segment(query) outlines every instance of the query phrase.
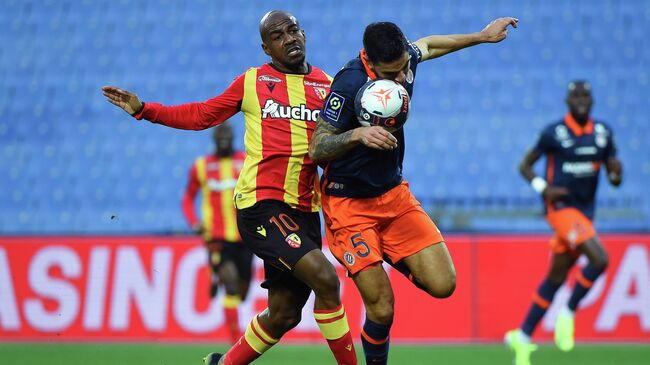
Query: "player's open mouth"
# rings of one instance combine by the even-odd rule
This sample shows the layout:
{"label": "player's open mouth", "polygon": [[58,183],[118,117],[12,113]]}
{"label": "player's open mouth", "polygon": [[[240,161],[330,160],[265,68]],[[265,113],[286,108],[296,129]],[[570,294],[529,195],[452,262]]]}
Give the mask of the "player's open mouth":
{"label": "player's open mouth", "polygon": [[302,51],[301,47],[297,46],[293,47],[292,47],[287,50],[287,55],[291,57],[300,55],[301,53],[302,55]]}

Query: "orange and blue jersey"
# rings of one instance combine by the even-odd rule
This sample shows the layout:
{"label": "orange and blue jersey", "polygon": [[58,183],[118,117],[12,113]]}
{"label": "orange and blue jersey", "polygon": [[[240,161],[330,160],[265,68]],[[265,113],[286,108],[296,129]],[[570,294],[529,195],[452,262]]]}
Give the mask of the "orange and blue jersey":
{"label": "orange and blue jersey", "polygon": [[237,180],[243,165],[245,156],[243,152],[236,152],[230,157],[220,157],[213,154],[199,157],[192,166],[189,173],[188,183],[183,198],[182,204],[183,212],[190,226],[194,226],[199,222],[194,207],[194,201],[199,191],[201,192],[201,222],[203,229],[203,237],[205,241],[220,240],[231,242],[237,242],[241,241],[236,223],[236,212],[232,201]]}
{"label": "orange and blue jersey", "polygon": [[[365,198],[379,196],[402,183],[402,169],[405,143],[403,128],[392,133],[397,139],[398,147],[390,151],[382,151],[359,145],[355,147],[342,156],[327,163],[324,167],[323,176],[321,180],[321,188],[325,194],[342,197]],[[361,55],[346,64],[337,74],[334,78],[330,93],[320,113],[322,119],[342,131],[346,131],[360,127],[355,110],[354,103],[357,92],[366,82],[377,77],[364,61]],[[410,67],[403,85],[411,97],[417,66],[421,59],[421,52],[416,46],[409,43],[408,51],[411,58]]]}
{"label": "orange and blue jersey", "polygon": [[270,63],[256,68],[251,68],[241,75],[220,95],[204,102],[170,106],[147,102],[136,117],[179,129],[202,130],[220,124],[239,111],[244,112],[245,126],[245,135],[244,139],[246,158],[234,192],[234,204],[239,209],[247,208],[262,200],[274,200],[283,201],[293,208],[308,212],[317,212],[320,208],[320,197],[315,187],[317,177],[317,166],[308,157],[308,145],[313,133],[318,114],[330,89],[331,77],[318,68],[310,65],[308,74],[289,74],[276,70]]}
{"label": "orange and blue jersey", "polygon": [[546,206],[547,211],[571,207],[578,209],[589,219],[593,219],[595,207],[594,203],[601,166],[611,157],[616,157],[617,151],[611,128],[602,122],[590,120],[583,126],[579,125],[569,113],[563,119],[549,125],[542,131],[534,147],[539,154],[546,156],[546,180],[551,185],[567,188],[569,192],[568,196]]}

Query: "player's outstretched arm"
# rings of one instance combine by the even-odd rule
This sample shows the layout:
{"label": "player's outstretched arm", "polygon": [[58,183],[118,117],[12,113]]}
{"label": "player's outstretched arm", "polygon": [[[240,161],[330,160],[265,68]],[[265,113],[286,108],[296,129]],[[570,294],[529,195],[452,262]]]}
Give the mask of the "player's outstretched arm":
{"label": "player's outstretched arm", "polygon": [[124,110],[129,114],[133,116],[139,112],[143,108],[143,104],[137,95],[127,90],[122,89],[118,87],[112,86],[102,86],[103,95],[106,96],[108,101]]}
{"label": "player's outstretched arm", "polygon": [[607,160],[605,165],[607,173],[608,179],[611,185],[615,186],[619,186],[622,182],[622,171],[623,169],[621,161],[615,157],[609,157]]}
{"label": "player's outstretched arm", "polygon": [[309,145],[309,155],[312,161],[317,163],[334,159],[342,155],[357,145],[362,144],[368,147],[381,150],[391,150],[397,147],[397,139],[389,132],[380,126],[360,127],[346,131],[340,130],[323,120],[319,117],[315,130]]}
{"label": "player's outstretched arm", "polygon": [[113,86],[102,86],[103,93],[109,102],[121,108],[138,120],[144,119],[152,122],[174,128],[188,130],[203,130],[222,123],[240,110],[244,85],[244,75],[240,75],[222,94],[202,102],[196,102],[177,105],[167,106],[154,102],[143,102],[132,92]]}
{"label": "player's outstretched arm", "polygon": [[517,27],[518,23],[518,19],[511,17],[505,17],[496,19],[487,25],[484,29],[479,32],[466,34],[438,35],[433,35],[422,38],[416,41],[415,44],[422,52],[422,58],[420,62],[439,57],[458,50],[483,43],[496,43],[501,41],[506,38],[508,31],[508,26]]}

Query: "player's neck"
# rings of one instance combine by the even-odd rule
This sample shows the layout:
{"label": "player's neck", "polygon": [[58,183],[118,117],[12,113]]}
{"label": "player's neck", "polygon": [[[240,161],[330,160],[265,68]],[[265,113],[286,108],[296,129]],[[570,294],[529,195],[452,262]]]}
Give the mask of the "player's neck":
{"label": "player's neck", "polygon": [[306,61],[299,65],[295,66],[291,66],[283,65],[274,61],[273,61],[268,64],[278,71],[283,73],[292,74],[298,74],[305,75],[310,73],[311,67]]}
{"label": "player's neck", "polygon": [[215,157],[224,158],[232,157],[234,153],[235,152],[231,150],[227,151],[220,151],[218,150],[214,152]]}
{"label": "player's neck", "polygon": [[589,115],[578,115],[572,114],[573,119],[581,126],[583,127],[588,123],[589,119]]}

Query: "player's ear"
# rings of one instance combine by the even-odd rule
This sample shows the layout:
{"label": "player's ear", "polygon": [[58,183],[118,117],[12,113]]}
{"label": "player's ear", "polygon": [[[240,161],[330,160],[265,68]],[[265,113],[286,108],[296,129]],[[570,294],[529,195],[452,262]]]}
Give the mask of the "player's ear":
{"label": "player's ear", "polygon": [[262,42],[261,47],[263,51],[266,55],[271,56],[271,54],[268,46],[264,43],[263,44]]}
{"label": "player's ear", "polygon": [[370,68],[374,71],[374,65],[365,52],[362,52],[361,55],[364,61],[368,66]]}

